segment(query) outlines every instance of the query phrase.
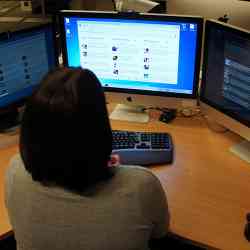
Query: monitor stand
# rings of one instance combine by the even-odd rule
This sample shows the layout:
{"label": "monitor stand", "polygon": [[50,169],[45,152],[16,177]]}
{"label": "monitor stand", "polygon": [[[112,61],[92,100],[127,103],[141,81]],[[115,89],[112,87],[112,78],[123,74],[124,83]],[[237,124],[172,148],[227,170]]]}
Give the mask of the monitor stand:
{"label": "monitor stand", "polygon": [[[244,160],[249,163],[250,163],[250,141],[244,140],[241,143],[233,145],[233,146],[229,148],[229,150],[232,154],[233,153],[243,160]],[[210,129],[218,133],[223,133],[228,131],[228,129],[218,123],[212,119],[211,119],[207,116],[205,116],[207,123]]]}
{"label": "monitor stand", "polygon": [[235,145],[230,148],[230,152],[231,152],[235,154],[242,159],[249,163],[250,163],[250,141],[244,140],[240,143]]}
{"label": "monitor stand", "polygon": [[209,128],[213,131],[217,133],[224,133],[228,131],[228,129],[218,123],[213,119],[212,120],[209,116],[205,116],[205,119]]}
{"label": "monitor stand", "polygon": [[131,105],[118,104],[113,111],[110,116],[110,119],[117,120],[127,121],[132,122],[147,123],[149,120],[149,115],[144,109],[144,107]]}

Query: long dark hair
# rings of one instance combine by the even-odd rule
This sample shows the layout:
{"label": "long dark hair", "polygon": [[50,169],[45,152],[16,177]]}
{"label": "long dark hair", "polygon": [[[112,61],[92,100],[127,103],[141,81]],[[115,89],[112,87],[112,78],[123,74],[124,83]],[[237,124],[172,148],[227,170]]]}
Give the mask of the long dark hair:
{"label": "long dark hair", "polygon": [[31,174],[34,181],[38,181],[42,183],[53,183],[68,189],[81,192],[87,187],[101,180],[107,179],[111,176],[110,171],[107,165],[112,149],[112,135],[103,90],[101,85],[94,73],[88,70],[68,68],[61,68],[49,73],[42,81],[39,87],[32,96],[28,102],[24,112],[21,126],[20,147],[21,156],[23,160],[26,170]]}

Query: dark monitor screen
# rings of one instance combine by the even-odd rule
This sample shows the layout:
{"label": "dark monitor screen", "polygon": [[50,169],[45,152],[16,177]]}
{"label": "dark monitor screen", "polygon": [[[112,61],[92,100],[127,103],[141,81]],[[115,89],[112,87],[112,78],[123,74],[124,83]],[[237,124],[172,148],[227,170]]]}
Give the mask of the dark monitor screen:
{"label": "dark monitor screen", "polygon": [[206,21],[205,46],[204,59],[203,80],[201,94],[201,100],[224,113],[250,127],[250,35],[249,31],[244,31],[234,27],[211,21]]}
{"label": "dark monitor screen", "polygon": [[34,89],[40,82],[42,78],[46,73],[57,65],[57,60],[55,51],[53,30],[51,25],[49,24],[26,30],[21,30],[10,34],[0,40],[0,108],[5,107],[21,100],[31,95]]}
{"label": "dark monitor screen", "polygon": [[162,15],[148,15],[144,14],[136,15],[120,15],[116,13],[96,13],[76,12],[75,14],[71,12],[62,12],[62,16],[61,20],[63,33],[64,47],[64,59],[67,66],[87,68],[91,69],[97,75],[105,89],[109,91],[131,93],[166,96],[176,96],[195,97],[199,71],[199,62],[202,26],[203,18],[187,17],[178,17]]}

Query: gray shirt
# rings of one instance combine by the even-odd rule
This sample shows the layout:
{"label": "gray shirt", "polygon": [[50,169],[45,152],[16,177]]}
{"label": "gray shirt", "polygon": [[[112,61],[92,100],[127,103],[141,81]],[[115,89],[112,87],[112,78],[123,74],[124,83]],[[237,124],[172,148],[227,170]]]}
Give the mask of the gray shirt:
{"label": "gray shirt", "polygon": [[80,195],[63,189],[59,187],[46,187],[38,182],[34,182],[31,176],[25,169],[20,156],[16,156],[12,161],[6,175],[5,192],[6,205],[8,212],[10,221],[14,231],[17,242],[18,250],[97,250],[144,250],[148,249],[148,240],[152,238],[156,238],[164,236],[167,232],[169,224],[169,216],[166,198],[165,194],[158,179],[148,170],[140,167],[126,166],[117,167],[115,174],[109,181],[99,183]]}

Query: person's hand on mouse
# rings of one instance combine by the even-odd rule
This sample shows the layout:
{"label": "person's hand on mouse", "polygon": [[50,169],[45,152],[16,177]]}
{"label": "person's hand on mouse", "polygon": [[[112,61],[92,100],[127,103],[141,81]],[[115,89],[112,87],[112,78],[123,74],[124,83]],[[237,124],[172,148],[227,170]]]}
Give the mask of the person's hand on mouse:
{"label": "person's hand on mouse", "polygon": [[108,163],[108,167],[118,167],[120,164],[120,158],[118,154],[112,154],[110,157],[110,159]]}

